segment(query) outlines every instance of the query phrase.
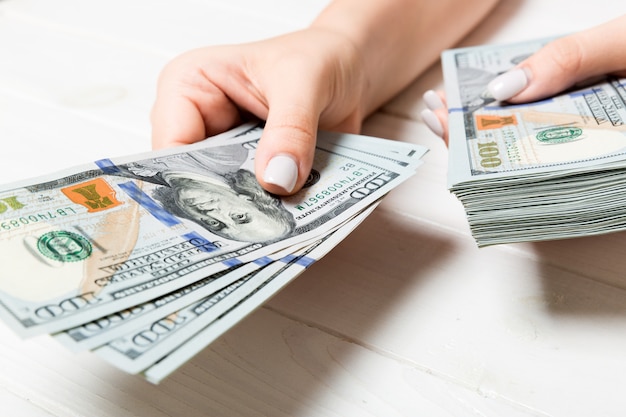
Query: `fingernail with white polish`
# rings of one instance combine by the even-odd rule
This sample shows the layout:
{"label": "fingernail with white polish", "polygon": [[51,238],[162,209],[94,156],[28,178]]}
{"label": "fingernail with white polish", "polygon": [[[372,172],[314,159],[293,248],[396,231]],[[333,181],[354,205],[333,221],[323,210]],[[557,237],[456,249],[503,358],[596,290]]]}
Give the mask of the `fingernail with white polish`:
{"label": "fingernail with white polish", "polygon": [[529,74],[523,69],[519,68],[504,73],[494,79],[488,84],[487,89],[495,99],[499,101],[506,100],[516,95],[528,86],[529,78]]}
{"label": "fingernail with white polish", "polygon": [[444,106],[443,102],[439,96],[436,92],[432,90],[427,90],[423,95],[423,99],[427,107],[431,110],[436,110],[444,107]]}
{"label": "fingernail with white polish", "polygon": [[285,191],[290,192],[294,189],[298,176],[298,167],[296,162],[290,155],[275,155],[269,162],[265,169],[263,177],[264,181],[278,186],[284,189]]}
{"label": "fingernail with white polish", "polygon": [[444,132],[443,127],[434,112],[429,109],[424,109],[421,113],[422,121],[428,126],[430,130],[438,136],[443,137]]}

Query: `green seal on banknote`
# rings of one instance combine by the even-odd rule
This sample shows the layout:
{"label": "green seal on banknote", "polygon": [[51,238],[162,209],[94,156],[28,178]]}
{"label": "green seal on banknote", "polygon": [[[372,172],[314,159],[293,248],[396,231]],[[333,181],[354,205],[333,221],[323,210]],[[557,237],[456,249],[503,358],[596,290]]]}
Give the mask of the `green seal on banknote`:
{"label": "green seal on banknote", "polygon": [[41,254],[56,261],[65,262],[73,262],[83,260],[89,257],[92,252],[92,245],[87,239],[80,235],[69,231],[53,231],[44,234],[39,239],[37,243],[37,247]]}
{"label": "green seal on banknote", "polygon": [[554,127],[542,131],[537,134],[537,140],[543,143],[554,144],[568,142],[576,140],[581,137],[583,132],[581,128],[575,127]]}

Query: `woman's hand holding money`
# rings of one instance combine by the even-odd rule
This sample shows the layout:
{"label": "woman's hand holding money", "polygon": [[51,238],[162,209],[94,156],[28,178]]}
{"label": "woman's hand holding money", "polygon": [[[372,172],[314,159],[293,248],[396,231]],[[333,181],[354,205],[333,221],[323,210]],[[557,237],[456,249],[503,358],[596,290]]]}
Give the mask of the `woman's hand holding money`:
{"label": "woman's hand holding money", "polygon": [[[488,93],[497,100],[515,103],[530,102],[554,95],[578,84],[584,84],[606,75],[626,76],[626,14],[601,25],[554,40],[512,69],[492,80],[487,87]],[[422,113],[423,120],[435,134],[448,141],[448,117],[444,93],[430,90],[424,94],[424,100],[427,107]]]}
{"label": "woman's hand holding money", "polygon": [[334,0],[306,29],[270,39],[242,45],[206,47],[187,52],[176,58],[163,70],[159,81],[157,98],[152,111],[153,147],[158,148],[195,142],[233,127],[250,116],[266,120],[265,130],[258,146],[255,163],[256,178],[267,191],[282,195],[292,194],[302,187],[312,166],[317,128],[356,133],[360,130],[363,119],[391,98],[439,58],[440,51],[454,44],[487,14],[498,0],[482,0],[459,2],[452,0],[431,1],[401,0],[368,1],[354,0]]}

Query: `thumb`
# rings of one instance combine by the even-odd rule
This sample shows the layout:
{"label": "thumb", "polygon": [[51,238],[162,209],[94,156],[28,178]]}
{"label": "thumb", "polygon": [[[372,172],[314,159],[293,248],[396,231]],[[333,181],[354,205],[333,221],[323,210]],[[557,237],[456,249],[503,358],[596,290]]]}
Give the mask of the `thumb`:
{"label": "thumb", "polygon": [[626,15],[599,26],[552,41],[512,70],[497,77],[489,83],[488,90],[496,100],[507,100],[511,102],[527,102],[554,95],[576,84],[594,77],[626,70],[626,49],[622,47],[626,41]]}
{"label": "thumb", "polygon": [[279,101],[273,104],[271,103],[264,130],[257,149],[255,159],[255,170],[257,179],[263,188],[272,193],[280,195],[289,195],[298,191],[303,185],[307,178],[312,167],[320,112],[312,107],[295,104],[289,101]]}

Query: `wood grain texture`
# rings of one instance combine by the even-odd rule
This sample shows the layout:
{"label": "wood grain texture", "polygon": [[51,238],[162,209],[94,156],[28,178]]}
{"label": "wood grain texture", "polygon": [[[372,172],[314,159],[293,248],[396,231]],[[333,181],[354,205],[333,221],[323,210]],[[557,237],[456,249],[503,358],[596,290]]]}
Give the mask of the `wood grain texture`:
{"label": "wood grain texture", "polygon": [[[0,323],[0,415],[44,417],[289,416],[392,416],[475,417],[622,416],[626,405],[622,392],[626,382],[626,233],[578,239],[478,249],[470,235],[462,206],[446,189],[447,153],[444,145],[419,121],[423,91],[443,85],[437,64],[366,122],[364,134],[423,144],[431,149],[417,175],[393,191],[364,223],[341,244],[282,291],[158,386],[117,370],[90,353],[73,354],[48,337],[20,340]],[[159,72],[168,60],[187,49],[204,45],[250,41],[304,27],[329,1],[178,0],[86,2],[82,0],[0,0],[0,136],[4,142],[0,158],[0,182],[9,182],[97,159],[147,151],[150,147],[149,113]],[[462,44],[507,42],[580,30],[626,12],[623,2],[605,0],[579,3],[511,0],[503,2]]]}

